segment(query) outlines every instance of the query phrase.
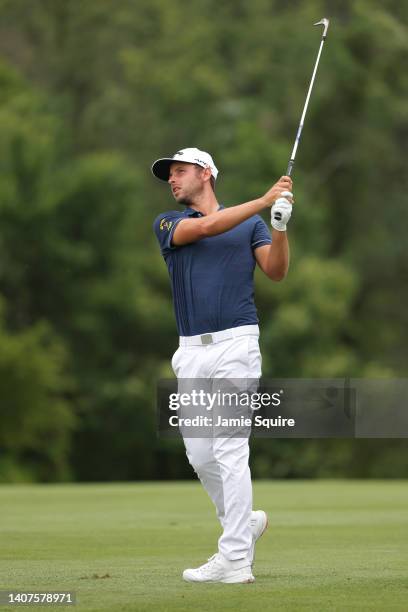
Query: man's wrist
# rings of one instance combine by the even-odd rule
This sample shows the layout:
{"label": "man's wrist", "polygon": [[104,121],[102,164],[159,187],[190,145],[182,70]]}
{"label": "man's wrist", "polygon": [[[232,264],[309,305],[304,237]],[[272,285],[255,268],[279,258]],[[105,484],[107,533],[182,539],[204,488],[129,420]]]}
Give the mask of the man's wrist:
{"label": "man's wrist", "polygon": [[267,199],[263,196],[260,197],[255,200],[255,201],[257,205],[258,206],[262,209],[267,208],[270,206],[266,200]]}
{"label": "man's wrist", "polygon": [[272,233],[272,238],[275,240],[277,240],[282,237],[286,236],[287,232],[287,228],[286,226],[284,230],[280,230],[272,226],[271,235]]}

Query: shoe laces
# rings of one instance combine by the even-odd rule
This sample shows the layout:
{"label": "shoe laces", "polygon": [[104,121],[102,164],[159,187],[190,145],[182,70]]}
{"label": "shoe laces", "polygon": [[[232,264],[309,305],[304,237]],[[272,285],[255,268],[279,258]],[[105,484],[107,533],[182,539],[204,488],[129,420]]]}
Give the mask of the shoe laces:
{"label": "shoe laces", "polygon": [[219,555],[220,554],[216,553],[215,554],[211,556],[208,560],[200,569],[202,571],[211,570],[218,562],[219,564]]}

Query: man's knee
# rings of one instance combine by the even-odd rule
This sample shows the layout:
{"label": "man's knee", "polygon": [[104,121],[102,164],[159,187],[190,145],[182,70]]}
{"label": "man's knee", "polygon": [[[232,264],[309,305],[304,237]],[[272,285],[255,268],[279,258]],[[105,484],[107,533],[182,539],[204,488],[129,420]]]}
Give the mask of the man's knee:
{"label": "man's knee", "polygon": [[187,454],[188,460],[191,465],[198,474],[203,471],[207,469],[213,462],[213,458],[210,459],[208,456],[198,453],[192,454],[194,455]]}
{"label": "man's knee", "polygon": [[214,452],[214,459],[221,468],[233,469],[237,471],[240,471],[248,466],[249,458],[249,448],[246,440],[244,443],[229,448],[228,444],[215,445]]}
{"label": "man's knee", "polygon": [[214,458],[213,454],[212,449],[209,444],[201,443],[197,440],[196,444],[192,443],[186,444],[186,451],[187,457],[189,462],[197,473],[199,473],[199,471],[204,469],[214,462]]}

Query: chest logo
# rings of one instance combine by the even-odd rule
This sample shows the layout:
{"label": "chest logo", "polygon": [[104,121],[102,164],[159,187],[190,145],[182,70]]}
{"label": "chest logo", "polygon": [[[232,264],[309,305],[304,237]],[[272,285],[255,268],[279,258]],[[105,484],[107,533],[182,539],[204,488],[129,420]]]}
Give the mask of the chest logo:
{"label": "chest logo", "polygon": [[163,218],[160,223],[160,227],[159,225],[161,231],[169,231],[173,224],[173,222],[169,221],[168,221],[164,218]]}

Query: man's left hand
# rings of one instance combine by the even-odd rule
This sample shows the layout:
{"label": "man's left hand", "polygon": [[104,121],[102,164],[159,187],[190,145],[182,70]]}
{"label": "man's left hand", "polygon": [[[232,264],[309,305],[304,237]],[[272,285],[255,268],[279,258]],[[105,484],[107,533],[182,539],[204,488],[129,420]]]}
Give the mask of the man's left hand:
{"label": "man's left hand", "polygon": [[283,191],[280,198],[278,198],[274,204],[271,209],[271,224],[273,228],[279,231],[286,231],[286,226],[290,219],[292,213],[293,193],[289,191]]}

